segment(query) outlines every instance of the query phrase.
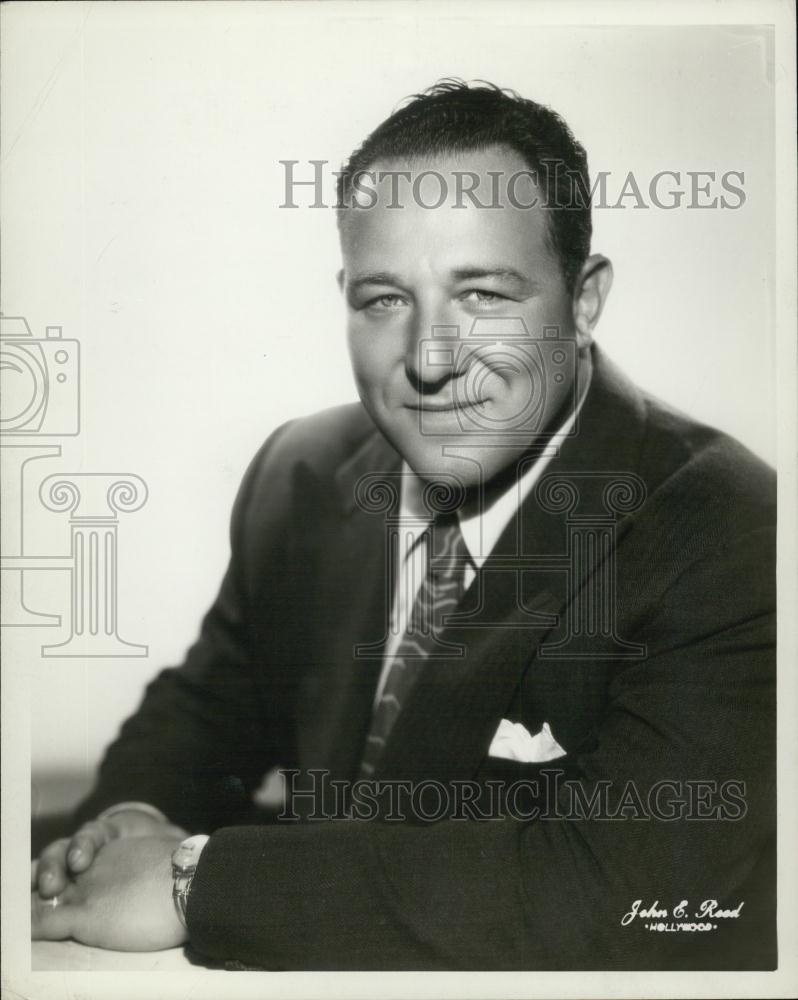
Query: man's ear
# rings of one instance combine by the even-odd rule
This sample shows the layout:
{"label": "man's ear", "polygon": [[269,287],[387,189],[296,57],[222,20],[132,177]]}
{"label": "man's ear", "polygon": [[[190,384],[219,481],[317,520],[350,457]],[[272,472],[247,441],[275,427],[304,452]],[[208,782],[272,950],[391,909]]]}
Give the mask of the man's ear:
{"label": "man's ear", "polygon": [[594,329],[599,319],[612,284],[613,276],[613,268],[609,259],[599,254],[589,256],[582,268],[576,282],[573,301],[573,314],[578,348],[585,348],[590,346]]}
{"label": "man's ear", "polygon": [[340,268],[336,275],[336,281],[340,291],[344,291],[345,275],[344,268]]}

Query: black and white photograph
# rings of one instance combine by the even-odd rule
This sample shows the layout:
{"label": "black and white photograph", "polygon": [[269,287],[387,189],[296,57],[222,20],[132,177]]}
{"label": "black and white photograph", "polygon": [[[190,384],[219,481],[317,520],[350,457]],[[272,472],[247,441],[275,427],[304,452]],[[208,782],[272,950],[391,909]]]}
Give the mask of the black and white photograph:
{"label": "black and white photograph", "polygon": [[789,997],[798,989],[796,579],[797,413],[795,15],[787,2],[255,2],[9,2],[0,7],[2,609],[3,689],[3,984],[10,997]]}

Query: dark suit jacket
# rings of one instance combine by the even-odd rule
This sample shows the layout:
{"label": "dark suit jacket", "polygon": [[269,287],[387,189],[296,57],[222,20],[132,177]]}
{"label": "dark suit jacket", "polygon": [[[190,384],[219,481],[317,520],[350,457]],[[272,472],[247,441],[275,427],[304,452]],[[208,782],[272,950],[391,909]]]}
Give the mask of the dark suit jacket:
{"label": "dark suit jacket", "polygon": [[[551,765],[589,797],[602,788],[618,818],[572,816],[564,787],[548,784],[523,807],[562,805],[560,818],[446,819],[433,823],[348,821],[252,824],[251,793],[271,767],[325,769],[333,779],[355,778],[381,660],[353,656],[354,644],[379,642],[386,628],[385,517],[362,511],[352,498],[363,474],[395,472],[400,461],[357,405],[286,424],[265,443],[246,474],[232,517],[232,559],[217,599],[182,667],[163,671],[106,755],[96,789],[78,812],[83,818],[120,799],[148,800],[188,829],[214,833],[202,857],[187,909],[192,947],[210,959],[268,968],[343,969],[450,969],[772,968],[775,964],[773,852],[775,821],[774,474],[739,444],[643,395],[596,350],[594,378],[575,433],[545,471],[577,486],[580,507],[557,513],[533,490],[464,600],[482,607],[491,628],[450,627],[447,637],[466,646],[466,657],[439,660],[423,672],[393,731],[378,778],[443,783],[541,779],[541,766],[488,758],[488,747],[502,717],[535,733],[545,720],[567,755]],[[645,502],[616,511],[612,548],[563,570],[578,515],[596,518],[608,472],[630,474],[645,485]],[[691,915],[706,898],[741,912],[705,932],[646,931],[643,918],[621,926],[634,901],[670,909],[687,899]],[[627,657],[610,635],[605,655],[570,616],[588,585],[616,607],[615,637],[645,654]],[[694,819],[645,816],[650,789],[660,781],[676,781],[660,802],[692,794]],[[520,552],[539,558],[516,599],[517,572],[494,572],[501,557]],[[570,633],[577,637],[556,656],[555,642]],[[550,618],[530,625],[530,610]]]}

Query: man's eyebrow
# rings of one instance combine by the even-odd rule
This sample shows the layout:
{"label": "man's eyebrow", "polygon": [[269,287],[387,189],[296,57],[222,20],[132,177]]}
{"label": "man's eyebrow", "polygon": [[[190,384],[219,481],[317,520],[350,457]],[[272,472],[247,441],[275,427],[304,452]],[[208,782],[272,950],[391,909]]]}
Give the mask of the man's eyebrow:
{"label": "man's eyebrow", "polygon": [[501,266],[492,267],[472,266],[467,266],[453,270],[453,277],[458,281],[472,280],[490,277],[513,280],[521,283],[528,284],[530,279],[513,268]]}
{"label": "man's eyebrow", "polygon": [[401,282],[396,275],[386,271],[375,271],[355,274],[347,283],[350,288],[356,288],[368,284],[389,285],[400,286]]}
{"label": "man's eyebrow", "polygon": [[[510,266],[497,266],[493,267],[472,265],[458,268],[451,273],[455,282],[487,278],[496,278],[515,281],[526,285],[530,283],[530,278]],[[355,288],[369,284],[376,284],[402,286],[402,282],[396,274],[386,271],[375,271],[355,274],[348,282],[349,288]]]}

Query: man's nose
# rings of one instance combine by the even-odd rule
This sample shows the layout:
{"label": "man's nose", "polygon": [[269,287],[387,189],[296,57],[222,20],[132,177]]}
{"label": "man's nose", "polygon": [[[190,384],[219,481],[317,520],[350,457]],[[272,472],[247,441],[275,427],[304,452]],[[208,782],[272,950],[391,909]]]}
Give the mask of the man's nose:
{"label": "man's nose", "polygon": [[408,378],[417,390],[428,393],[435,392],[459,374],[461,334],[458,324],[445,308],[427,308],[417,310],[408,333],[406,346],[405,367]]}

